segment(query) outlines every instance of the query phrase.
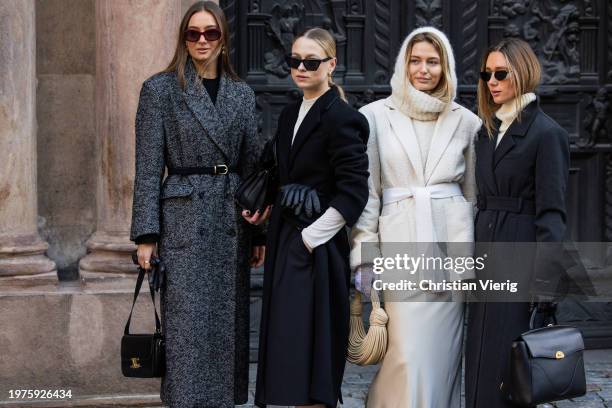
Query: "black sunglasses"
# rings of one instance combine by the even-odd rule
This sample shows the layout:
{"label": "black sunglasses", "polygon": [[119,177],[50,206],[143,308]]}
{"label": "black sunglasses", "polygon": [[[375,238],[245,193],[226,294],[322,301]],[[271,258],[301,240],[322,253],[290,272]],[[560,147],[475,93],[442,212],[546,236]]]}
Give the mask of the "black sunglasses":
{"label": "black sunglasses", "polygon": [[220,30],[216,28],[211,28],[201,32],[198,30],[193,29],[189,29],[185,31],[185,40],[191,42],[198,42],[202,34],[207,41],[216,41],[220,39],[222,34]]}
{"label": "black sunglasses", "polygon": [[328,57],[323,59],[301,59],[289,56],[287,56],[286,59],[288,65],[293,69],[298,69],[301,64],[303,64],[306,70],[311,71],[317,71],[321,63],[328,61],[332,59],[332,57]]}
{"label": "black sunglasses", "polygon": [[488,72],[486,71],[480,72],[480,78],[485,82],[489,82],[492,76],[494,76],[496,80],[501,81],[507,78],[507,77],[510,72],[510,71],[503,70],[499,70],[499,71],[492,72]]}

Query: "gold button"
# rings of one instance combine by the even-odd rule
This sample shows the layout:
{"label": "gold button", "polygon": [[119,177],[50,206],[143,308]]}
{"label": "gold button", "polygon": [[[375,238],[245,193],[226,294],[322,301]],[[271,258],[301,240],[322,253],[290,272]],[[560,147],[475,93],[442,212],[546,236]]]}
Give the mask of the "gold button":
{"label": "gold button", "polygon": [[557,351],[555,356],[557,360],[558,359],[563,359],[565,356],[563,352],[561,351]]}

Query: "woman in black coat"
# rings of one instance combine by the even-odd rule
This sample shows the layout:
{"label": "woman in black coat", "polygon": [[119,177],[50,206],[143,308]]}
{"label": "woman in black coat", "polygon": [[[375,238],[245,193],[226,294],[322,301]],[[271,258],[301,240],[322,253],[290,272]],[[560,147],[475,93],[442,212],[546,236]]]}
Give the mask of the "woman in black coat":
{"label": "woman in black coat", "polygon": [[349,242],[345,225],[352,226],[361,214],[368,197],[368,165],[366,148],[369,131],[367,120],[344,101],[342,91],[330,79],[336,64],[334,39],[326,30],[316,28],[307,31],[295,40],[289,62],[293,79],[304,92],[304,100],[285,106],[278,121],[277,146],[281,191],[273,207],[267,237],[262,316],[255,402],[258,406],[275,405],[335,407],[340,396],[349,332]]}
{"label": "woman in black coat", "polygon": [[[504,39],[483,57],[481,79],[478,89],[479,114],[484,123],[476,148],[476,180],[479,193],[475,233],[476,242],[559,242],[564,238],[566,227],[566,191],[569,163],[569,142],[567,132],[541,110],[534,92],[539,82],[541,69],[537,57],[526,42],[516,39]],[[484,407],[512,407],[516,406],[504,397],[501,386],[509,366],[509,357],[512,341],[529,328],[530,304],[525,302],[481,302],[469,304],[466,352],[466,404],[467,408]],[[496,271],[488,271],[494,278]]]}

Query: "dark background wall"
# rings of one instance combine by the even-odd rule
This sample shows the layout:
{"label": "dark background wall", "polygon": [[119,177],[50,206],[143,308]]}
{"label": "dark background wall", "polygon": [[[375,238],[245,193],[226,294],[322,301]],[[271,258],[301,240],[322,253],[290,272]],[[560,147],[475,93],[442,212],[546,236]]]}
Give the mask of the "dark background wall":
{"label": "dark background wall", "polygon": [[[339,63],[334,78],[347,91],[350,103],[357,107],[387,96],[395,59],[402,41],[413,28],[425,25],[435,26],[448,34],[454,49],[459,81],[459,102],[474,111],[480,59],[487,47],[505,36],[520,37],[529,42],[539,56],[544,72],[539,93],[543,110],[560,123],[570,133],[572,155],[568,204],[570,226],[567,238],[578,241],[610,241],[612,237],[612,125],[609,93],[612,86],[612,0],[489,0],[395,0],[312,0],[304,1],[246,0],[242,1],[220,0],[232,30],[233,60],[240,74],[256,90],[261,130],[268,138],[274,133],[279,112],[288,101],[302,96],[294,90],[284,56],[288,54],[295,34],[308,26],[320,26],[331,30],[337,41]],[[612,306],[607,303],[580,303],[565,301],[561,308],[561,320],[581,325],[591,347],[612,346]],[[261,271],[253,275],[254,304],[253,335],[257,329],[258,292],[261,286]]]}

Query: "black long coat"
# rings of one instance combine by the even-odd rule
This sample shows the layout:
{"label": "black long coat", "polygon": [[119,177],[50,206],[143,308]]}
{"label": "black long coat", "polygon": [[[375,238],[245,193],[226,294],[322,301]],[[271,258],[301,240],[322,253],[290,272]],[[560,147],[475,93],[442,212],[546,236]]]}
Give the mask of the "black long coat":
{"label": "black long coat", "polygon": [[[477,242],[557,242],[564,238],[566,227],[566,192],[569,164],[569,141],[567,132],[541,110],[537,101],[531,103],[522,111],[521,121],[512,123],[496,149],[496,139],[490,139],[483,127],[476,145],[476,179],[480,200],[484,197],[521,197],[524,201],[522,210],[517,212],[483,209],[479,210],[475,223],[475,238]],[[504,399],[500,391],[500,385],[508,365],[511,342],[523,332],[528,330],[529,308],[528,303],[472,303],[469,307],[466,355],[466,404],[467,408],[482,407],[515,407]]]}
{"label": "black long coat", "polygon": [[[340,396],[340,390],[344,369],[349,330],[349,285],[350,279],[348,234],[344,228],[325,244],[318,247],[310,254],[303,243],[300,230],[283,216],[278,197],[268,227],[256,396],[256,405],[307,405],[320,402],[334,408]],[[356,222],[366,204],[368,195],[368,164],[366,148],[369,131],[367,119],[340,99],[333,87],[318,99],[304,118],[292,146],[291,141],[301,102],[291,103],[280,114],[278,130],[278,150],[280,185],[297,183],[315,187],[320,195],[328,198],[327,204],[340,212],[349,227]]]}

